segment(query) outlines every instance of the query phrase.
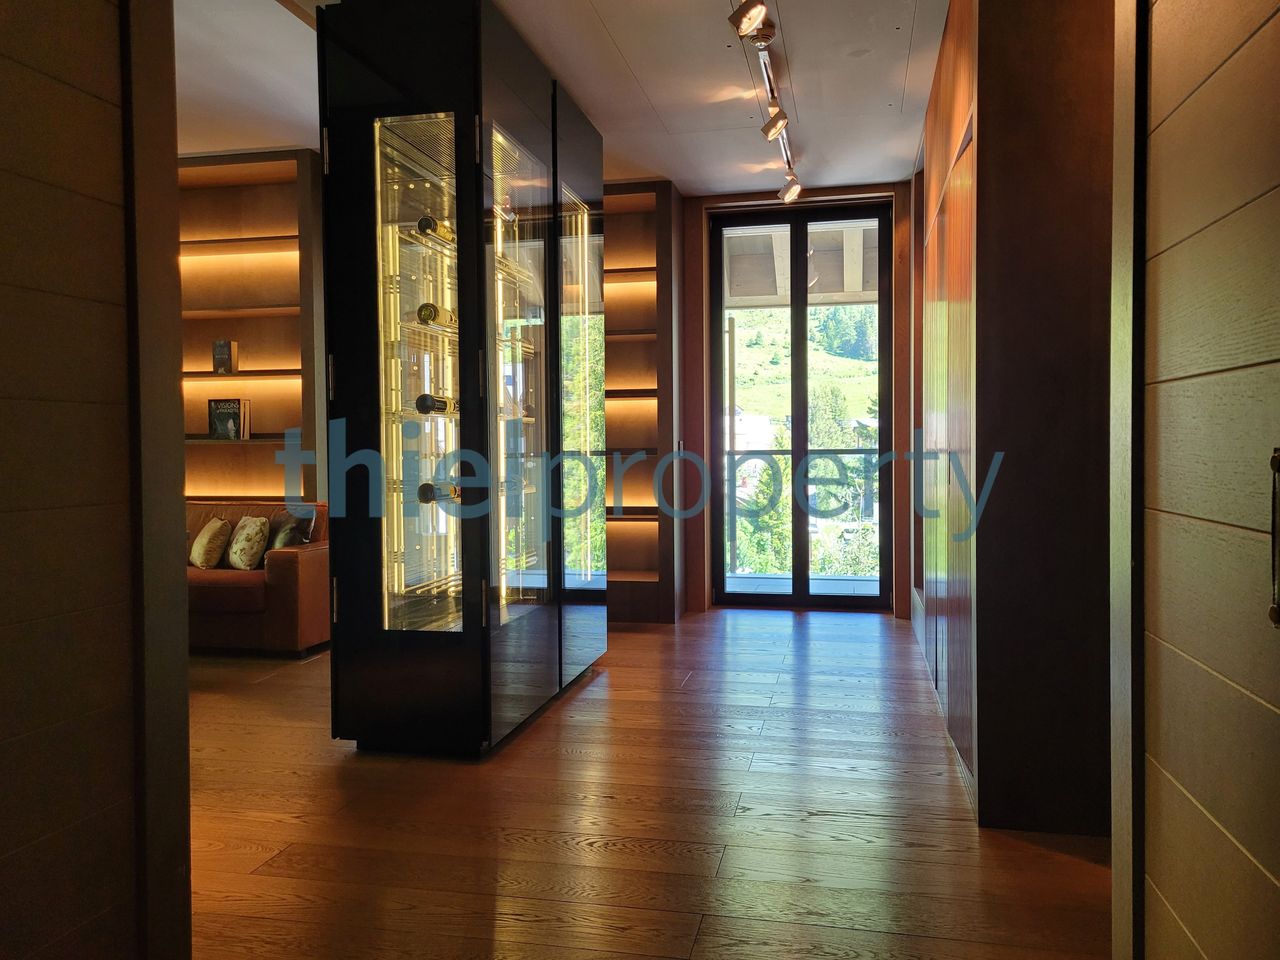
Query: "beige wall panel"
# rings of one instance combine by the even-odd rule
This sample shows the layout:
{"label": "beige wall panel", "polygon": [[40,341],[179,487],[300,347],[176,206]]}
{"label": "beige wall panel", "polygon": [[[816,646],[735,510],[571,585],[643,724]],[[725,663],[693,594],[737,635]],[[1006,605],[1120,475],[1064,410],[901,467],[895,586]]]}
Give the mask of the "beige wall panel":
{"label": "beige wall panel", "polygon": [[1280,58],[1280,18],[1273,19],[1248,45],[1235,55],[1152,135],[1149,142],[1148,221],[1148,254],[1155,255],[1280,184],[1280,84],[1275,81]]}
{"label": "beige wall panel", "polygon": [[119,12],[116,5],[102,0],[43,0],[38,4],[16,0],[0,0],[0,55],[8,57],[114,104],[121,103],[119,44]]}
{"label": "beige wall panel", "polygon": [[1222,522],[1260,531],[1270,531],[1272,474],[1268,463],[1280,433],[1280,364],[1269,365],[1151,386],[1146,389],[1146,505],[1151,508]]}
{"label": "beige wall panel", "polygon": [[129,554],[131,550],[130,517],[124,505],[109,507],[77,507],[53,510],[23,511],[6,514],[0,524],[0,612],[4,623],[15,623],[116,604],[130,600]]}
{"label": "beige wall panel", "polygon": [[6,172],[0,172],[0,237],[21,238],[21,242],[8,245],[5,257],[0,257],[0,284],[49,291],[114,304],[125,302],[124,216],[120,207]]}
{"label": "beige wall panel", "polygon": [[1150,261],[1147,267],[1146,379],[1150,382],[1280,359],[1280,270],[1275,269],[1276,250],[1280,250],[1280,188]]}
{"label": "beige wall panel", "polygon": [[1266,614],[1270,596],[1270,535],[1149,510],[1145,515],[1146,621],[1148,631],[1192,656],[1269,703],[1280,704],[1280,659],[1276,654],[1277,635]]}
{"label": "beige wall panel", "polygon": [[88,712],[102,710],[128,696],[132,688],[133,661],[130,606],[125,602],[111,606],[52,618],[0,627],[0,662],[7,666],[0,674],[0,740],[21,735]]}
{"label": "beige wall panel", "polygon": [[1153,7],[1151,28],[1153,45],[1150,78],[1150,124],[1153,128],[1161,122],[1235,51],[1278,8],[1277,0],[1162,0]]}
{"label": "beige wall panel", "polygon": [[23,65],[0,56],[0,115],[7,118],[5,137],[0,137],[0,169],[60,186],[115,204],[123,203],[123,155],[120,107]]}
{"label": "beige wall panel", "polygon": [[1280,821],[1271,816],[1258,816],[1259,811],[1280,809],[1280,768],[1275,761],[1280,755],[1280,712],[1236,688],[1149,634],[1146,640],[1146,745],[1148,754],[1197,799],[1201,806],[1271,874],[1280,873]]}
{"label": "beige wall panel", "polygon": [[59,400],[75,398],[124,403],[127,399],[128,359],[126,349],[125,312],[124,307],[0,284],[0,356],[9,359],[0,382],[0,397]]}
{"label": "beige wall panel", "polygon": [[[1146,766],[1146,874],[1210,959],[1217,960],[1242,960],[1272,956],[1274,945],[1280,941],[1280,889],[1228,836],[1213,824],[1176,785],[1148,759]],[[1149,954],[1150,960],[1166,960],[1156,954]]]}
{"label": "beige wall panel", "polygon": [[99,713],[87,714],[0,743],[0,770],[23,770],[25,775],[9,780],[0,795],[0,821],[6,825],[0,840],[0,857],[72,823],[83,820],[99,810],[127,799],[132,795],[134,766],[133,709],[131,700],[126,700]]}
{"label": "beige wall panel", "polygon": [[1147,956],[1161,960],[1204,960],[1204,957],[1154,887],[1147,880],[1144,897],[1146,949]]}
{"label": "beige wall panel", "polygon": [[97,504],[123,509],[129,497],[130,467],[128,411],[123,403],[78,402],[73,395],[67,402],[0,399],[0,448],[5,454],[0,460],[0,489],[5,490],[1,512]]}

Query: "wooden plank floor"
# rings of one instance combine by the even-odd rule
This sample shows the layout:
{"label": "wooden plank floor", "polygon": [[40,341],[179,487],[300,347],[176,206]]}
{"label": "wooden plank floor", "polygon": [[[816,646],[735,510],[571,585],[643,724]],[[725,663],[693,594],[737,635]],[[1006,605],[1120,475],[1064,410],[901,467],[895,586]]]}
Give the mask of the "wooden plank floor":
{"label": "wooden plank floor", "polygon": [[327,654],[304,662],[198,659],[192,662],[192,810],[195,955],[198,960],[617,960],[639,956],[728,960],[1060,960],[1108,957],[1109,875],[1101,842],[977,830],[921,657],[907,624],[881,615],[718,610],[671,627],[616,629],[596,670],[494,756],[476,764],[357,754],[351,743],[329,739]]}

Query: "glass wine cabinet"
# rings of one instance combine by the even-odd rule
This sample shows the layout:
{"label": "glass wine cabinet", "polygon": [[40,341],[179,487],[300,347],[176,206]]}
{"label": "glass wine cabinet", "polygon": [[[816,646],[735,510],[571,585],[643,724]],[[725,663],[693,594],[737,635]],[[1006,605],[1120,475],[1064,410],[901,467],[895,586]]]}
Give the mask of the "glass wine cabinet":
{"label": "glass wine cabinet", "polygon": [[605,652],[604,608],[583,600],[579,573],[566,574],[567,541],[580,554],[585,510],[564,510],[564,462],[590,460],[574,430],[604,399],[581,391],[562,339],[590,336],[590,289],[600,284],[599,211],[602,197],[600,136],[488,0],[430,6],[408,0],[366,0],[322,8],[319,21],[325,149],[325,282],[331,441],[333,734],[366,749],[463,754],[483,753],[526,720]]}

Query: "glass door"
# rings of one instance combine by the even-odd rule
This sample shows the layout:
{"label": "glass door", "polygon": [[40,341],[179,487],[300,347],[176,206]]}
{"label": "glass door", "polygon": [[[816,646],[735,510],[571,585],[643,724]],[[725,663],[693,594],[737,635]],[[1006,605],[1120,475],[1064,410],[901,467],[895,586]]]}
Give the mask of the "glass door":
{"label": "glass door", "polygon": [[720,417],[714,440],[716,557],[716,602],[826,607],[881,608],[889,606],[891,591],[891,519],[889,477],[891,370],[890,257],[880,257],[880,238],[891,239],[889,208],[861,206],[733,215],[712,221],[713,314],[721,324],[715,339],[713,385]]}
{"label": "glass door", "polygon": [[383,628],[410,631],[460,631],[463,625],[461,531],[458,488],[449,482],[450,460],[459,450],[459,401],[458,307],[453,115],[435,114],[381,119],[374,126],[377,169],[380,369],[382,440],[385,480],[383,522]]}

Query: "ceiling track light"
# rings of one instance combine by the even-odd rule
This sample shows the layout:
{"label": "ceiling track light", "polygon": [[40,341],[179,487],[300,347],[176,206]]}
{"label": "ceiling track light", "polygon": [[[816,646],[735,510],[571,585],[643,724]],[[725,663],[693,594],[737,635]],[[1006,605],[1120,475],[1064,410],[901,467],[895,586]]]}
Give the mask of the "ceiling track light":
{"label": "ceiling track light", "polygon": [[797,199],[802,190],[802,186],[797,178],[793,169],[788,168],[786,179],[783,186],[778,193],[778,197],[785,203],[790,203]]}
{"label": "ceiling track light", "polygon": [[728,18],[739,37],[746,37],[759,27],[767,15],[767,7],[763,0],[742,0],[739,6]]}
{"label": "ceiling track light", "polygon": [[788,117],[776,98],[770,100],[768,109],[769,118],[761,128],[762,133],[768,142],[774,142],[784,131],[789,121]]}

